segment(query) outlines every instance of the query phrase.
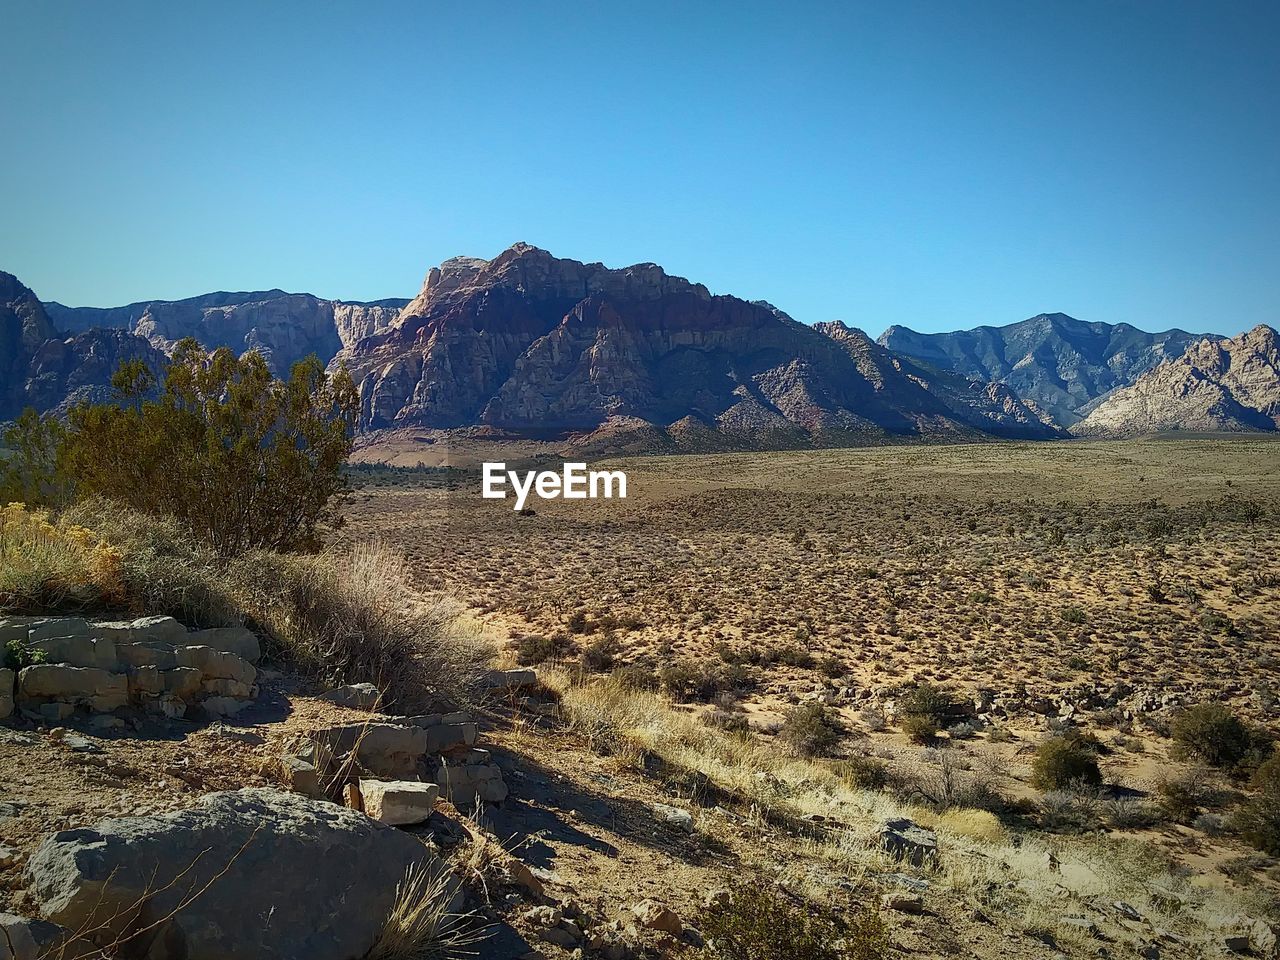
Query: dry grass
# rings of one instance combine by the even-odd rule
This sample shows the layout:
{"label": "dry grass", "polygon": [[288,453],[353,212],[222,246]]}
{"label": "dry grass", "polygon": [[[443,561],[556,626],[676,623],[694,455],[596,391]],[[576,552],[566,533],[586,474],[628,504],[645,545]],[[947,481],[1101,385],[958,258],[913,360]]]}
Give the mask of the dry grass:
{"label": "dry grass", "polygon": [[426,698],[466,703],[476,678],[491,656],[476,627],[447,596],[423,593],[413,585],[404,557],[379,544],[360,544],[350,549],[305,556],[261,552],[225,559],[184,531],[175,521],[123,511],[106,502],[94,501],[73,506],[58,516],[13,505],[0,512],[0,613],[79,612],[98,615],[169,614],[196,628],[248,623],[265,637],[269,654],[317,680],[338,683],[371,682],[382,688],[386,707],[411,710]]}
{"label": "dry grass", "polygon": [[473,915],[450,913],[453,890],[450,873],[424,866],[409,868],[396,890],[396,901],[376,944],[364,960],[455,960],[459,958],[481,956],[480,952],[470,948],[486,939],[483,930],[476,931]]}
{"label": "dry grass", "polygon": [[[795,822],[808,813],[841,826],[820,840],[791,839],[800,855],[829,864],[835,875],[848,878],[897,869],[878,848],[878,829],[885,820],[907,817],[932,826],[939,834],[940,858],[933,880],[982,908],[1013,918],[1027,932],[1051,928],[1060,940],[1079,936],[1075,928],[1060,923],[1063,897],[1127,902],[1168,928],[1191,936],[1223,928],[1235,915],[1266,912],[1266,897],[1260,890],[1254,899],[1197,883],[1142,842],[1101,838],[1064,839],[1027,830],[1015,831],[984,811],[954,810],[938,815],[928,809],[905,804],[886,793],[855,790],[826,764],[782,755],[759,739],[738,737],[700,724],[689,714],[677,712],[657,695],[628,688],[608,678],[575,684],[566,673],[547,677],[560,691],[566,722],[599,750],[613,752],[642,751],[679,770],[701,772],[716,786],[772,822]],[[798,861],[798,874],[807,869]]]}

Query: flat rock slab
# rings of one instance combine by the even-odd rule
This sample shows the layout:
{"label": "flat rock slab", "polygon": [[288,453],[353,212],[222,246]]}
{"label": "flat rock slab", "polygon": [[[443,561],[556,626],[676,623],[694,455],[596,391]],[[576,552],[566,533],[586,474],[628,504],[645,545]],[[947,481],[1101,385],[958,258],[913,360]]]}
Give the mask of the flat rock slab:
{"label": "flat rock slab", "polygon": [[365,814],[374,819],[390,825],[411,825],[425,822],[431,815],[440,792],[437,784],[412,781],[383,781],[362,779],[359,784],[362,804]]}
{"label": "flat rock slab", "polygon": [[933,831],[922,827],[908,819],[898,819],[885,822],[880,831],[880,847],[895,858],[906,861],[917,867],[936,862],[938,854],[937,836]]}
{"label": "flat rock slab", "polygon": [[234,956],[262,960],[351,960],[365,955],[375,942],[393,904],[396,888],[411,867],[439,868],[437,860],[418,840],[355,811],[273,789],[255,788],[207,795],[194,807],[174,814],[105,820],[92,827],[62,831],[46,839],[27,863],[33,891],[44,916],[68,928],[88,930],[102,925],[101,941],[143,930],[128,946],[129,953],[155,960],[225,960]]}

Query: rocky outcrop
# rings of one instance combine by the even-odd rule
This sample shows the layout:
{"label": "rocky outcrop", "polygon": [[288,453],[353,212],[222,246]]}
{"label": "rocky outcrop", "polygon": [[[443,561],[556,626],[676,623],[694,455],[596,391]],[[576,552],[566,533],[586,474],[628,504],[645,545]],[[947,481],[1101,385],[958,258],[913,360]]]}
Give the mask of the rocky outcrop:
{"label": "rocky outcrop", "polygon": [[1083,408],[1105,393],[1130,383],[1163,360],[1181,355],[1189,345],[1204,336],[1177,330],[1149,334],[1127,324],[1087,323],[1060,313],[1040,315],[1002,327],[981,326],[975,329],[925,335],[901,326],[890,326],[877,341],[894,353],[979,381],[1006,383],[1022,400],[1034,402],[1060,426],[1069,427],[1084,416]]}
{"label": "rocky outcrop", "polygon": [[54,328],[44,308],[32,291],[21,283],[11,274],[0,272],[0,421],[16,415],[26,403],[26,388],[30,359],[36,350],[55,335]]}
{"label": "rocky outcrop", "polygon": [[1183,356],[1164,362],[1138,379],[1135,383],[1106,397],[1072,431],[1081,436],[1129,436],[1173,431],[1194,432],[1270,432],[1280,429],[1280,338],[1272,327],[1260,325],[1232,340],[1205,339],[1192,346]]}
{"label": "rocky outcrop", "polygon": [[229,957],[252,957],[267,960],[347,960],[364,956],[376,941],[395,900],[397,887],[410,869],[436,869],[436,859],[419,840],[358,813],[326,802],[269,789],[247,789],[206,795],[193,808],[172,814],[106,820],[90,827],[60,831],[45,840],[28,862],[33,894],[44,917],[72,930],[99,930],[94,939],[103,944],[123,940],[129,955],[161,960],[224,960]]}
{"label": "rocky outcrop", "polygon": [[[551,439],[640,433],[668,446],[778,447],[867,441],[894,435],[982,436],[992,419],[973,416],[970,403],[958,411],[894,365],[888,353],[871,345],[875,357],[867,364],[845,343],[791,319],[769,304],[713,295],[703,286],[668,274],[651,262],[618,270],[559,258],[528,244],[517,244],[490,261],[458,257],[430,270],[422,289],[390,329],[347,348],[334,361],[345,363],[361,388],[363,430],[410,426],[447,430],[478,427],[495,434]],[[1021,427],[1031,434],[1051,434],[1030,417]]]}
{"label": "rocky outcrop", "polygon": [[277,374],[286,374],[294,362],[314,353],[327,364],[340,349],[388,328],[406,302],[394,299],[365,303],[326,300],[307,294],[291,294],[278,290],[233,293],[219,292],[177,301],[149,301],[116,308],[71,308],[54,302],[43,305],[56,328],[75,334],[95,328],[117,329],[141,337],[157,350],[168,354],[179,340],[191,336],[208,348],[227,347],[238,353],[257,349]]}
{"label": "rocky outcrop", "polygon": [[56,724],[81,709],[107,714],[130,706],[172,718],[186,715],[189,708],[198,707],[209,716],[235,715],[257,696],[255,663],[260,654],[257,638],[245,628],[227,628],[190,632],[169,617],[146,617],[134,621],[93,623],[80,618],[9,617],[0,619],[0,643],[10,645],[25,665],[15,674],[10,670],[0,671],[0,717],[17,708],[33,720]]}

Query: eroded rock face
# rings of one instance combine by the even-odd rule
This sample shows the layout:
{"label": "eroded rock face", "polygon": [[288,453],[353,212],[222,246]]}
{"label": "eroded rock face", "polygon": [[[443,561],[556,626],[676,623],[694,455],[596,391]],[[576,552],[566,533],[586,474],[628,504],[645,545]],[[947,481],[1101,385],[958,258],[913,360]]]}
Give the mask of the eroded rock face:
{"label": "eroded rock face", "polygon": [[1280,335],[1268,326],[1260,325],[1238,337],[1224,340],[1205,339],[1192,346],[1184,355],[1156,366],[1128,387],[1109,396],[1072,430],[1081,436],[1129,436],[1176,430],[1196,432],[1270,432],[1280,429]]}
{"label": "eroded rock face", "polygon": [[1052,435],[1039,418],[1027,412],[1021,421],[988,401],[986,416],[973,416],[971,398],[959,410],[894,365],[888,353],[866,340],[871,362],[824,332],[798,323],[768,304],[712,295],[704,286],[668,274],[652,263],[617,269],[558,258],[528,244],[517,244],[491,261],[457,258],[430,270],[420,295],[407,305],[391,328],[344,350],[335,361],[347,364],[362,392],[361,427],[366,430],[408,425],[447,430],[475,426],[502,434],[544,438],[587,435],[599,430],[648,436],[668,445],[785,446],[839,443],[894,434],[946,433],[979,436],[997,419],[1028,436]]}
{"label": "eroded rock face", "polygon": [[239,354],[252,350],[260,351],[275,373],[286,376],[292,364],[313,353],[325,364],[343,347],[388,328],[406,301],[398,300],[356,303],[326,300],[307,294],[291,294],[278,290],[234,293],[218,292],[178,301],[148,301],[117,308],[71,308],[53,302],[43,305],[57,329],[80,334],[93,328],[120,331],[140,339],[162,354],[170,353],[178,340],[192,336],[207,348],[227,347]]}
{"label": "eroded rock face", "polygon": [[224,960],[229,957],[252,957],[264,960],[354,960],[371,949],[394,900],[397,885],[412,866],[434,866],[434,858],[416,838],[341,807],[269,788],[207,794],[195,807],[175,814],[106,820],[94,826],[60,832],[45,840],[28,863],[33,892],[44,916],[72,930],[105,925],[100,942],[158,925],[128,943],[129,953],[155,960]]}

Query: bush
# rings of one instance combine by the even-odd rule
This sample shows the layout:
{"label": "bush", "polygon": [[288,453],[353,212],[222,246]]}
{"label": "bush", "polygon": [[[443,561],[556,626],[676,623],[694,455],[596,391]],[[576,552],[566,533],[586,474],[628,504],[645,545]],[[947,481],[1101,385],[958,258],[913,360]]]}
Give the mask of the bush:
{"label": "bush", "polygon": [[1231,822],[1245,840],[1270,856],[1280,856],[1280,754],[1273,754],[1271,758],[1262,764],[1253,775],[1250,785],[1258,794],[1250,799],[1234,815]]}
{"label": "bush", "polygon": [[887,785],[889,779],[887,767],[883,761],[873,757],[863,756],[854,756],[834,764],[834,769],[838,776],[857,789],[868,790],[878,790]]}
{"label": "bush", "polygon": [[1062,790],[1082,785],[1098,785],[1103,781],[1095,753],[1084,740],[1072,733],[1048,738],[1037,747],[1032,764],[1032,784],[1042,790]]}
{"label": "bush", "polygon": [[516,655],[518,663],[525,666],[541,664],[548,660],[561,657],[570,652],[572,645],[564,634],[551,635],[553,636],[529,635],[520,638],[516,643]]}
{"label": "bush", "polygon": [[751,673],[745,666],[734,664],[694,664],[685,662],[674,664],[659,671],[659,682],[664,692],[677,702],[710,702],[719,694],[742,690],[750,686],[752,682]]}
{"label": "bush", "polygon": [[840,741],[843,731],[834,715],[822,703],[812,702],[794,707],[788,711],[778,735],[780,740],[786,745],[791,753],[797,756],[808,757],[827,755]]}
{"label": "bush", "polygon": [[1210,702],[1193,706],[1179,713],[1171,723],[1171,733],[1179,753],[1199,759],[1213,766],[1231,768],[1241,763],[1249,754],[1254,745],[1254,738],[1247,725],[1222,704]]}
{"label": "bush", "polygon": [[141,513],[173,517],[222,552],[234,555],[256,549],[317,550],[322,529],[342,523],[334,507],[349,492],[342,466],[350,453],[359,395],[345,371],[330,377],[314,356],[295,364],[288,381],[276,379],[256,351],[241,357],[224,348],[209,354],[193,339],[180,341],[160,383],[156,374],[139,361],[126,361],[112,379],[121,404],[80,404],[69,409],[64,422],[26,412],[4,438],[15,454],[0,464],[0,496],[59,505],[97,495]]}
{"label": "bush", "polygon": [[880,960],[888,953],[888,934],[883,920],[875,910],[856,908],[845,917],[810,903],[792,903],[771,883],[737,885],[727,901],[707,909],[700,916],[698,926],[707,942],[710,956],[734,960]]}
{"label": "bush", "polygon": [[47,510],[33,510],[16,501],[0,509],[0,609],[17,613],[39,614],[67,610],[80,610],[124,604],[127,598],[119,550],[96,532],[79,523],[52,517]]}
{"label": "bush", "polygon": [[948,721],[958,706],[950,694],[928,682],[922,682],[903,698],[898,706],[901,717],[900,725],[909,738],[918,743],[929,742]]}
{"label": "bush", "polygon": [[580,662],[583,669],[589,672],[608,672],[612,670],[617,656],[620,650],[620,644],[613,632],[606,632],[583,649]]}

